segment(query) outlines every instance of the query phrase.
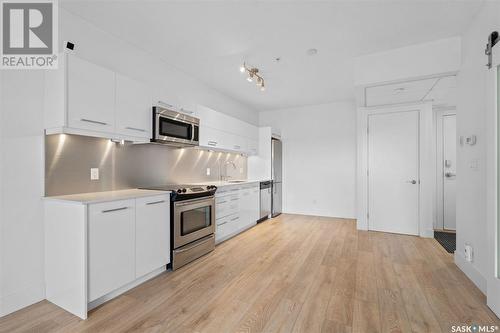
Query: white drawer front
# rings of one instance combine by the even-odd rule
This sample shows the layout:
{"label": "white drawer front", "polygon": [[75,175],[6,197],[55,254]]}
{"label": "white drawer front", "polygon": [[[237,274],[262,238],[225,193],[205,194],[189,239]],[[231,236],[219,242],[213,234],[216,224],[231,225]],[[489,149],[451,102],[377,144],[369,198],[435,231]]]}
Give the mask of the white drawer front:
{"label": "white drawer front", "polygon": [[239,195],[237,194],[232,194],[217,198],[216,199],[216,219],[219,219],[227,216],[233,214],[238,213],[239,209]]}

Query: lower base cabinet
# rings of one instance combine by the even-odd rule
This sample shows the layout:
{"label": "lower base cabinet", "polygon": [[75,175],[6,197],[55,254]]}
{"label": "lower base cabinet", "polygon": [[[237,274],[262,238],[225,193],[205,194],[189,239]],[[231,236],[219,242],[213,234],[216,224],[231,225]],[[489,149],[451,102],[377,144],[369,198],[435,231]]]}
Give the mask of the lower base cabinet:
{"label": "lower base cabinet", "polygon": [[165,212],[170,212],[170,202],[168,197],[160,196],[159,197],[141,198],[136,199],[136,218],[135,229],[136,233],[135,266],[135,278],[138,278],[170,262],[170,230],[169,217],[165,217]]}
{"label": "lower base cabinet", "polygon": [[89,280],[88,287],[89,301],[93,301],[100,297],[105,295],[114,290],[133,281],[135,276],[135,200],[125,200],[108,203],[89,205],[88,233],[88,272]]}
{"label": "lower base cabinet", "polygon": [[169,193],[131,199],[89,204],[63,201],[45,201],[45,231],[46,295],[47,300],[86,320],[88,310],[128,290],[165,270],[170,260],[170,204]]}
{"label": "lower base cabinet", "polygon": [[250,183],[252,184],[238,185],[236,186],[232,185],[219,188],[216,194],[216,243],[219,243],[230,238],[255,225],[259,217],[259,208],[260,202],[259,198],[260,192],[259,183]]}

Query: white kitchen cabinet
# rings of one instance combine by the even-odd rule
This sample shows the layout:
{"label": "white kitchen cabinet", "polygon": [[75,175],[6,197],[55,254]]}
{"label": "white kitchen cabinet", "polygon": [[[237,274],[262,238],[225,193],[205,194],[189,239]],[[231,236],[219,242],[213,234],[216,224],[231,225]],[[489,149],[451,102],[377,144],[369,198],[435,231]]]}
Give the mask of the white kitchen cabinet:
{"label": "white kitchen cabinet", "polygon": [[101,132],[113,132],[114,128],[115,78],[115,73],[112,71],[79,58],[75,57],[69,57],[67,63],[68,93],[67,91],[68,124],[70,127],[93,130]]}
{"label": "white kitchen cabinet", "polygon": [[135,264],[135,277],[138,278],[156,269],[166,265],[170,262],[170,225],[169,221],[170,205],[170,201],[168,195],[161,195],[152,197],[136,199],[136,216],[135,231],[136,237]]}
{"label": "white kitchen cabinet", "polygon": [[131,189],[125,190],[71,195],[45,198],[44,203],[45,255],[45,292],[47,300],[74,314],[83,319],[87,318],[88,311],[165,271],[170,259],[170,207],[169,192]]}
{"label": "white kitchen cabinet", "polygon": [[57,134],[64,133],[138,142],[148,142],[151,137],[151,99],[148,86],[126,77],[111,70],[69,54],[60,54],[59,69],[45,72],[44,97],[44,126],[46,134]]}
{"label": "white kitchen cabinet", "polygon": [[247,144],[247,149],[248,155],[258,155],[259,153],[259,148],[258,150],[259,144],[258,140],[252,139],[248,139]]}
{"label": "white kitchen cabinet", "polygon": [[206,126],[200,125],[200,146],[211,149],[225,150],[229,150],[230,145],[231,143],[230,139],[229,134],[220,130],[216,129]]}
{"label": "white kitchen cabinet", "polygon": [[200,105],[197,108],[197,115],[200,119],[201,124],[200,133],[200,146],[207,148],[253,155],[258,153],[256,147],[258,144],[258,127],[235,118],[216,111],[204,106]]}
{"label": "white kitchen cabinet", "polygon": [[259,217],[260,197],[260,187],[258,182],[239,185],[224,186],[219,188],[216,193],[216,243],[219,243],[234,236],[255,225]]}
{"label": "white kitchen cabinet", "polygon": [[152,112],[151,95],[149,89],[145,84],[116,73],[116,101],[115,105],[116,127],[116,133],[122,134],[128,136],[138,137],[147,139],[151,139],[152,121]]}
{"label": "white kitchen cabinet", "polygon": [[89,278],[88,285],[88,296],[90,302],[121,287],[129,283],[135,279],[135,200],[122,200],[118,201],[89,205],[88,236],[88,274]]}
{"label": "white kitchen cabinet", "polygon": [[252,225],[255,225],[257,220],[259,219],[260,191],[259,185],[251,184],[253,185],[244,187],[241,191],[240,209],[241,221],[241,228],[245,228]]}

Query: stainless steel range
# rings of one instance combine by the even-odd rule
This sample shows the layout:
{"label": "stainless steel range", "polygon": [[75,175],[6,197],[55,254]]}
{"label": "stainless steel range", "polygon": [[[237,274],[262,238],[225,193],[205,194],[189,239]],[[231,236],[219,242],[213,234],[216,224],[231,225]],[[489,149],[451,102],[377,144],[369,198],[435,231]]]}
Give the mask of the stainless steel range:
{"label": "stainless steel range", "polygon": [[173,270],[183,266],[207,253],[211,252],[215,247],[215,201],[214,197],[217,187],[212,185],[206,186],[180,185],[165,185],[161,186],[148,187],[145,189],[171,191],[171,245],[172,267]]}

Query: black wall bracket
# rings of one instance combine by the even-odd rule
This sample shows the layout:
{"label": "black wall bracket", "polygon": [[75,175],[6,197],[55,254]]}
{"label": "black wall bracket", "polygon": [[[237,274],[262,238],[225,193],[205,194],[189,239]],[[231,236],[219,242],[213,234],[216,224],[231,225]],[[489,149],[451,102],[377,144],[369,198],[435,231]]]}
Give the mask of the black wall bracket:
{"label": "black wall bracket", "polygon": [[488,37],[488,42],[486,45],[485,54],[488,58],[488,62],[486,66],[489,68],[493,67],[492,66],[492,50],[496,43],[500,41],[499,34],[497,31],[493,31]]}

